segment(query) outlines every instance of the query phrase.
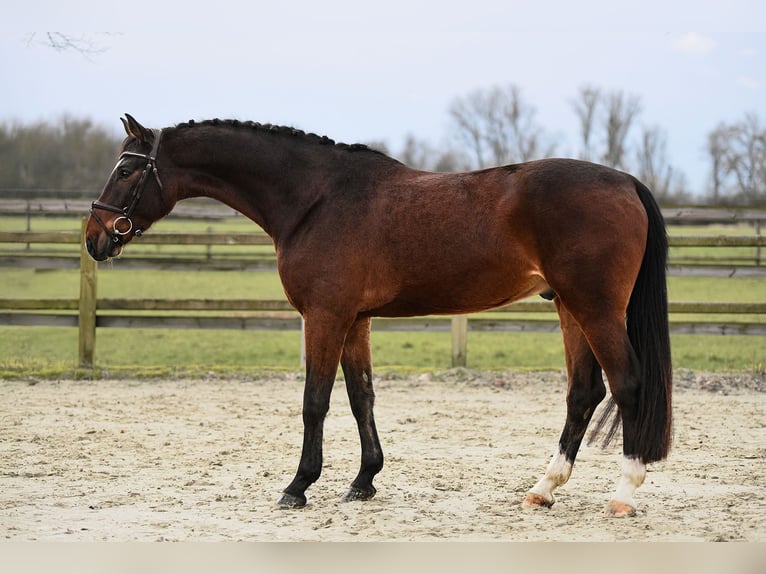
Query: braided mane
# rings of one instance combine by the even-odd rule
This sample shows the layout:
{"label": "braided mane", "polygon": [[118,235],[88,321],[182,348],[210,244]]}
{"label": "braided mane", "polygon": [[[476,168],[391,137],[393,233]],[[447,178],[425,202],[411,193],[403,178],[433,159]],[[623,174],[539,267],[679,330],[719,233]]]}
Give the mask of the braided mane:
{"label": "braided mane", "polygon": [[258,132],[295,137],[314,144],[330,146],[353,152],[360,151],[367,151],[385,156],[386,154],[378,150],[371,148],[364,144],[348,144],[337,142],[330,138],[312,133],[308,133],[296,128],[270,124],[262,124],[257,122],[247,121],[212,119],[211,120],[197,121],[193,120],[175,125],[177,129],[187,129],[197,127],[209,126],[218,127],[227,127],[237,129],[250,129]]}

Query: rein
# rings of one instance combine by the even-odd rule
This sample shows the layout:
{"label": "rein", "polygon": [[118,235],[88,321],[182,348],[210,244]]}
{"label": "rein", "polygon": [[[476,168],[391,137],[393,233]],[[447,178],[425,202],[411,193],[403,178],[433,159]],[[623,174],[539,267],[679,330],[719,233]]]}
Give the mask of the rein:
{"label": "rein", "polygon": [[[103,229],[114,243],[121,245],[124,237],[134,230],[134,225],[131,217],[142,195],[147,178],[150,173],[153,175],[161,193],[164,189],[158,173],[156,158],[159,148],[162,130],[153,130],[155,136],[152,148],[149,154],[143,154],[135,152],[125,151],[121,153],[115,166],[112,171],[112,175],[125,157],[138,157],[146,160],[146,164],[137,183],[131,190],[130,200],[127,206],[121,208],[97,200],[92,203],[90,213],[96,221]],[[120,214],[112,223],[112,229],[109,229],[96,212],[97,209]],[[144,231],[136,226],[134,234],[137,238]]]}

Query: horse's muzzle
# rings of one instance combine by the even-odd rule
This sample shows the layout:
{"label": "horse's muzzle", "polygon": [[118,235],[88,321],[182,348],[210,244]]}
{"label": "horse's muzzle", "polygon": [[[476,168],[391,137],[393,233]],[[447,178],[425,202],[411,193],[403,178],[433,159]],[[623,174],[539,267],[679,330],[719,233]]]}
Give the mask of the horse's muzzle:
{"label": "horse's muzzle", "polygon": [[86,237],[85,244],[89,255],[96,261],[105,261],[111,258],[117,257],[121,254],[123,247],[122,241],[115,242],[105,235],[97,237]]}

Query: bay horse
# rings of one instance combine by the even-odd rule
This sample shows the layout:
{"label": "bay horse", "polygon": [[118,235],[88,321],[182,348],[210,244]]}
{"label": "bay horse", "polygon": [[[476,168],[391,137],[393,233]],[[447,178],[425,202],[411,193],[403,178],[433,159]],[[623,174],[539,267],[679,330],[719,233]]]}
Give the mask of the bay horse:
{"label": "bay horse", "polygon": [[[120,255],[125,245],[187,198],[207,196],[227,204],[261,226],[273,240],[280,278],[287,298],[305,320],[306,374],[302,413],[304,433],[298,470],[279,501],[281,507],[304,507],[307,488],[319,478],[322,467],[323,425],[339,363],[361,440],[361,467],[343,501],[366,500],[376,495],[373,479],[383,466],[383,455],[375,423],[370,341],[371,318],[470,313],[494,308],[537,293],[554,301],[560,319],[568,378],[566,418],[557,449],[543,477],[528,491],[523,507],[551,507],[555,489],[566,482],[596,406],[605,398],[604,370],[611,393],[613,431],[622,424],[623,456],[621,475],[606,510],[613,516],[635,515],[634,493],[645,478],[646,464],[666,458],[671,444],[671,369],[666,281],[667,238],[662,215],[649,190],[633,176],[599,165],[571,159],[547,159],[463,173],[431,173],[413,169],[364,145],[348,145],[291,128],[228,120],[194,121],[163,129],[147,129],[127,113],[123,121],[127,136],[121,146],[118,160],[90,214],[84,239],[90,256],[100,262]],[[606,416],[597,421],[596,431],[609,424]]]}

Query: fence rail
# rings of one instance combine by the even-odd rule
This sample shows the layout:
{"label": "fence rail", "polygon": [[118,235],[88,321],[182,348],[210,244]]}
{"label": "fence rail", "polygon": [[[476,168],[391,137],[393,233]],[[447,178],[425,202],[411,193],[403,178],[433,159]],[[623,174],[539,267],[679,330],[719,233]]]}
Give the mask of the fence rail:
{"label": "fence rail", "polygon": [[[141,237],[140,243],[144,245],[224,245],[228,246],[239,245],[272,245],[272,241],[268,235],[263,232],[233,233],[224,232],[208,233],[175,233],[165,232],[148,234]],[[766,235],[678,235],[669,237],[670,247],[766,247]],[[14,232],[0,231],[0,243],[30,243],[51,244],[56,243],[79,244],[82,236],[80,232],[72,231],[28,231]]]}
{"label": "fence rail", "polygon": [[[275,270],[275,255],[272,249],[258,253],[242,253],[242,246],[271,247],[272,241],[264,232],[237,233],[198,233],[158,233],[148,234],[132,245],[131,257],[120,261],[121,269],[195,269],[224,270]],[[766,268],[760,251],[766,244],[766,235],[676,235],[668,238],[671,248],[703,248],[710,247],[753,248],[750,253],[734,255],[730,254],[714,258],[687,253],[679,254],[671,250],[670,273],[678,275],[766,277]],[[79,247],[81,234],[74,231],[0,231],[0,243],[11,246],[0,251],[0,267],[29,267],[49,269],[79,268],[80,262]],[[189,246],[204,248],[187,252],[147,250],[146,246],[184,247]]]}
{"label": "fence rail", "polygon": [[[35,217],[81,217],[83,213],[87,213],[98,192],[57,191],[53,190],[28,191],[18,190],[14,193],[3,189],[0,193],[0,215],[7,216],[22,216],[28,219]],[[238,216],[237,212],[226,205],[207,198],[196,198],[179,203],[169,217],[213,220]]]}
{"label": "fence rail", "polygon": [[[97,267],[84,250],[81,232],[0,232],[0,243],[32,245],[78,245],[77,250],[51,255],[53,259],[65,256],[80,268],[80,298],[25,299],[21,298],[0,298],[0,325],[60,326],[77,327],[79,332],[79,363],[85,367],[93,364],[97,328],[110,327],[252,329],[301,329],[301,318],[286,300],[242,299],[160,299],[96,298]],[[558,322],[553,304],[547,301],[526,300],[488,312],[462,317],[427,317],[375,319],[375,330],[451,331],[453,346],[453,365],[466,364],[468,331],[558,331]],[[701,333],[766,335],[766,303],[702,302],[675,301],[670,303],[671,331],[675,333]],[[155,233],[142,238],[141,244],[174,246],[183,245],[209,246],[271,245],[271,239],[263,233]],[[759,235],[735,236],[693,236],[670,236],[671,247],[761,247],[766,245],[766,237]],[[746,265],[706,265],[730,276],[764,272],[760,260],[749,258]],[[710,316],[710,320],[688,319],[689,315]],[[221,256],[207,256],[218,265],[223,265]],[[252,264],[254,257],[243,258]],[[264,257],[273,259],[273,253]],[[177,253],[167,256],[177,258]]]}
{"label": "fence rail", "polygon": [[[0,194],[0,215],[75,215],[79,216],[87,212],[93,199],[97,196],[99,190],[43,190],[1,189]],[[766,210],[753,208],[701,207],[689,206],[689,207],[662,208],[663,218],[669,223],[766,223]],[[212,219],[237,216],[237,212],[225,205],[206,198],[197,198],[179,203],[169,216],[183,216],[187,213],[196,214]]]}

